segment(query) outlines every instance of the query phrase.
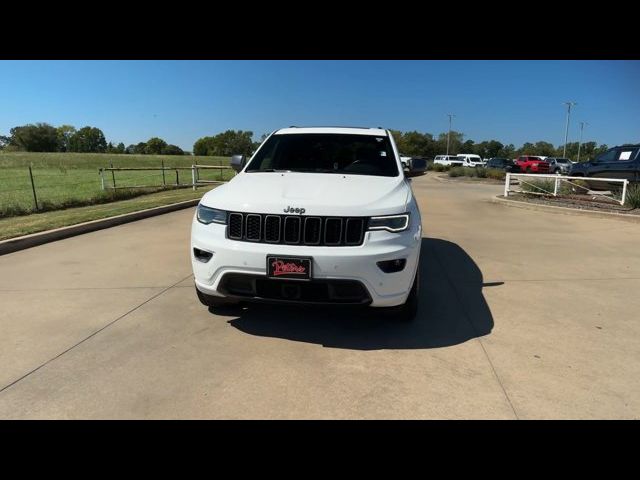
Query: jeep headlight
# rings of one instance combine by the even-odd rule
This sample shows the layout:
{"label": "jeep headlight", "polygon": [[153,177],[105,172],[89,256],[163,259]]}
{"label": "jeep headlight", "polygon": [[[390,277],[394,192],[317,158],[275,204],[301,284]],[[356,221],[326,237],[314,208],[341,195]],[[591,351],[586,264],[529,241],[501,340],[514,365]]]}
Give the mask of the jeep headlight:
{"label": "jeep headlight", "polygon": [[227,212],[222,210],[212,208],[201,205],[203,204],[198,204],[197,211],[197,219],[200,223],[207,224],[214,223],[223,224],[227,224]]}
{"label": "jeep headlight", "polygon": [[391,232],[400,232],[406,230],[409,225],[409,212],[404,214],[383,216],[375,217],[371,217],[369,223],[368,230],[385,230]]}

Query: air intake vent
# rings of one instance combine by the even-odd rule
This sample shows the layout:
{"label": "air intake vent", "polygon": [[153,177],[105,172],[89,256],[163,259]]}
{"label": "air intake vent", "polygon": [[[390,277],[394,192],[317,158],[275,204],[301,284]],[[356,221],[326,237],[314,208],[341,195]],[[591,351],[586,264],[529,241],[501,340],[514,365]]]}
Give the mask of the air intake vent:
{"label": "air intake vent", "polygon": [[284,242],[291,244],[296,244],[300,242],[301,227],[300,229],[301,220],[300,217],[287,216],[289,217],[285,217],[284,226]]}
{"label": "air intake vent", "polygon": [[264,238],[266,242],[271,243],[278,243],[280,240],[280,236],[281,220],[280,216],[272,215],[267,215],[265,218],[265,225]]}
{"label": "air intake vent", "polygon": [[250,241],[260,241],[261,235],[261,216],[256,214],[250,214],[246,216],[246,239]]}
{"label": "air intake vent", "polygon": [[342,219],[338,218],[328,218],[325,223],[325,228],[324,241],[326,245],[336,245],[340,244],[341,240],[342,232]]}
{"label": "air intake vent", "polygon": [[350,218],[346,220],[346,226],[345,243],[348,245],[358,245],[362,242],[362,238],[364,231],[364,220],[360,218]]}
{"label": "air intake vent", "polygon": [[228,234],[229,238],[238,240],[242,239],[243,235],[243,215],[240,213],[230,213],[229,216]]}
{"label": "air intake vent", "polygon": [[319,217],[308,217],[305,219],[304,230],[304,244],[309,245],[318,245],[321,240],[321,231],[322,219]]}

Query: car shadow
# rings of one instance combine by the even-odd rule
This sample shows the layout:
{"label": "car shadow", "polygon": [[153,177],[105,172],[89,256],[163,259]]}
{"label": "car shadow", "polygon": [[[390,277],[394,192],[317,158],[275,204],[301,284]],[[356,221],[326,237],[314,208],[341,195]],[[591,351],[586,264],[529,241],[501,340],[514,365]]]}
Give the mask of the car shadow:
{"label": "car shadow", "polygon": [[404,323],[392,317],[379,315],[373,308],[357,309],[319,308],[315,306],[286,306],[249,303],[240,307],[215,308],[211,311],[217,315],[233,317],[228,323],[239,330],[248,334],[318,344],[327,347],[362,350],[393,349],[420,349],[444,347],[459,344],[490,333],[493,327],[493,318],[482,292],[483,286],[500,286],[502,281],[484,285],[482,273],[471,257],[457,244],[437,238],[422,238],[419,313],[412,323]]}

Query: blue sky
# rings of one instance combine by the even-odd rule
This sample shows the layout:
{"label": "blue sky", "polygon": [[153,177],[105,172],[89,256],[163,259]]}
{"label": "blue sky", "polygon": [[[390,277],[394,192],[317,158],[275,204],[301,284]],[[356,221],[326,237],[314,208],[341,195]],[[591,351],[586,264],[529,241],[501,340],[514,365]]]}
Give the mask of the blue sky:
{"label": "blue sky", "polygon": [[520,146],[523,142],[544,140],[560,146],[563,142],[567,99],[579,102],[572,111],[569,141],[578,140],[578,121],[588,122],[583,141],[592,140],[609,145],[640,141],[640,61],[290,61],[0,61],[0,135],[7,135],[11,127],[28,123],[47,122],[54,125],[69,124],[79,127],[89,125],[101,128],[109,141],[131,144],[158,136],[189,151],[197,138],[230,129],[252,130],[256,139],[263,133],[291,125],[330,125],[379,126],[401,130],[416,130],[436,135],[448,129],[447,113],[455,113],[453,129],[476,141],[495,139]]}

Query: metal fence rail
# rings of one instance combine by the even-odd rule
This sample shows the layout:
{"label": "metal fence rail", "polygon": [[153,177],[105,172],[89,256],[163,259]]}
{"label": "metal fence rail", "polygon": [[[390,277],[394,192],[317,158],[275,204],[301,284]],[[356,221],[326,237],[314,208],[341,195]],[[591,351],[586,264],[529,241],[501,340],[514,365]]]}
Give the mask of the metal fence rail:
{"label": "metal fence rail", "polygon": [[[123,189],[165,187],[191,187],[195,190],[199,186],[222,183],[227,182],[224,178],[224,170],[232,170],[231,166],[197,165],[193,165],[188,167],[108,167],[99,169],[100,180],[102,190],[111,189]],[[162,185],[158,184],[126,185],[117,186],[115,172],[144,172],[142,171],[157,172],[162,172]],[[217,170],[221,172],[218,180],[200,179],[200,170]],[[180,182],[180,171],[191,171],[191,182]],[[175,172],[175,183],[167,179],[167,172]],[[109,185],[105,177],[105,172],[111,172],[112,185]],[[152,178],[150,177],[141,177],[144,178]]]}
{"label": "metal fence rail", "polygon": [[[223,175],[223,170],[232,170],[231,166],[224,166],[202,165],[192,165],[192,183],[194,191],[198,185],[215,184],[224,182]],[[218,180],[208,180],[200,178],[200,170],[220,170],[220,175]]]}
{"label": "metal fence rail", "polygon": [[193,159],[189,159],[187,163],[178,163],[174,166],[165,166],[164,162],[148,166],[143,163],[136,163],[125,166],[101,165],[90,162],[69,165],[63,163],[11,165],[0,168],[0,218],[108,202],[141,194],[152,193],[167,189],[214,186],[232,178],[231,167],[224,165],[190,165]]}
{"label": "metal fence rail", "polygon": [[[536,174],[506,173],[504,189],[504,196],[508,197],[509,193],[523,193],[535,195],[549,195],[557,197],[562,195],[561,191],[563,184],[571,185],[572,188],[584,190],[586,193],[592,191],[588,188],[575,182],[575,180],[583,181],[588,180],[588,182],[617,183],[621,183],[621,199],[616,198],[613,194],[599,193],[597,195],[611,200],[624,205],[629,181],[626,179],[618,179],[594,177],[584,177],[562,176],[555,174]],[[512,189],[511,179],[519,180],[518,185],[526,185],[534,190],[525,191]],[[553,180],[553,189],[548,189],[538,183],[533,182],[534,178],[536,180]],[[526,180],[520,180],[523,176]]]}

